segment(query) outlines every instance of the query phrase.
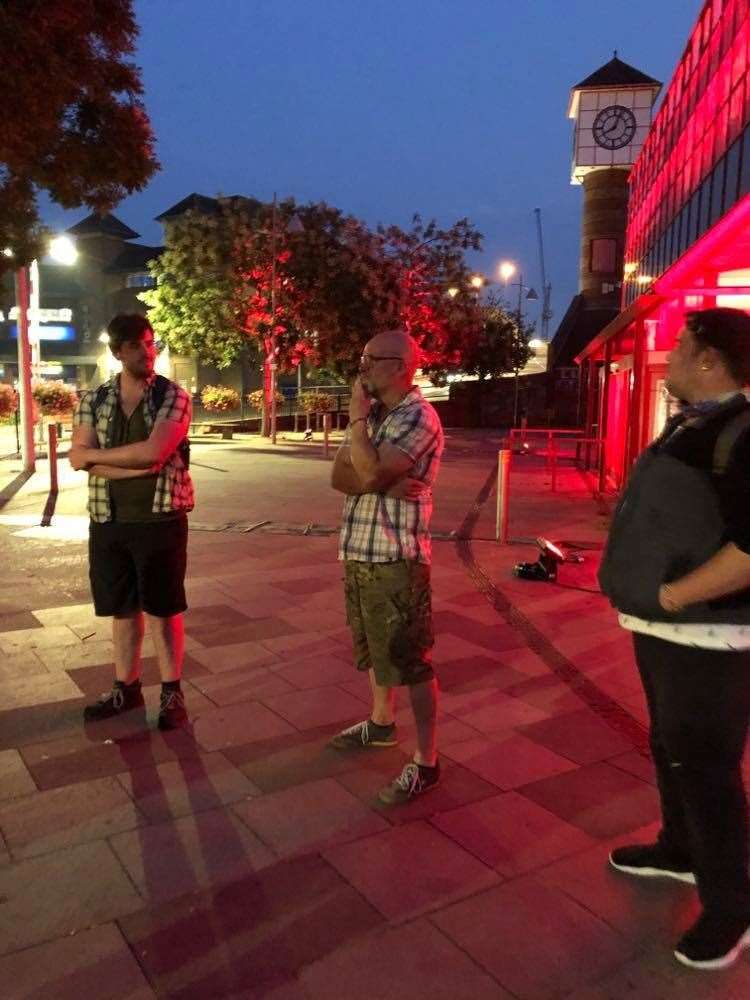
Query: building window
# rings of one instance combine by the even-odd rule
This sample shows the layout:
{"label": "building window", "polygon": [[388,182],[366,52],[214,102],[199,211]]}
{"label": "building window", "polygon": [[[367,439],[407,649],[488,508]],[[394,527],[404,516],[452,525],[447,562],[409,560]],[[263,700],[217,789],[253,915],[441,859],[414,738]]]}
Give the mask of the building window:
{"label": "building window", "polygon": [[126,287],[131,288],[152,288],[156,286],[156,279],[147,272],[129,273],[126,278]]}
{"label": "building window", "polygon": [[592,273],[613,274],[616,269],[617,247],[617,240],[610,238],[598,238],[591,241],[591,254],[590,269]]}
{"label": "building window", "polygon": [[725,211],[733,206],[737,199],[737,193],[740,162],[741,141],[737,140],[727,153],[726,162],[725,201]]}

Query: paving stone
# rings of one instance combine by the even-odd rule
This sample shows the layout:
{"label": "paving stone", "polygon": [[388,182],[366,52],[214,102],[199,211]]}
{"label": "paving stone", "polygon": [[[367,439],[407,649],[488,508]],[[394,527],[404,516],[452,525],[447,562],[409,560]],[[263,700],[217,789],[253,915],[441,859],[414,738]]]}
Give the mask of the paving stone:
{"label": "paving stone", "polygon": [[546,677],[540,677],[526,678],[517,684],[506,689],[508,693],[545,710],[554,715],[577,711],[586,708],[585,702],[566,684],[561,682],[553,675]]}
{"label": "paving stone", "polygon": [[432,816],[440,812],[456,808],[461,805],[495,795],[498,788],[461,766],[443,759],[440,783],[429,793],[397,807],[384,805],[376,798],[380,789],[397,777],[408,758],[402,756],[390,772],[367,767],[349,770],[337,776],[339,782],[366,804],[382,813],[392,824],[396,825]]}
{"label": "paving stone", "polygon": [[241,624],[227,625],[200,625],[191,627],[189,634],[203,646],[208,649],[218,646],[224,646],[249,642],[259,641],[265,638],[271,638],[295,632],[296,628],[287,621],[277,617],[270,617],[262,619],[248,620]]}
{"label": "paving stone", "polygon": [[151,900],[161,901],[244,877],[277,861],[274,853],[227,808],[219,807],[115,836],[109,841],[115,853],[143,896]]}
{"label": "paving stone", "polygon": [[30,651],[25,653],[15,654],[4,654],[0,660],[0,689],[5,679],[25,678],[34,675],[45,675],[49,673],[48,669],[41,661],[36,652]]}
{"label": "paving stone", "polygon": [[71,647],[78,647],[82,641],[66,626],[57,626],[42,628],[36,627],[15,630],[0,634],[0,653],[16,653],[29,650]]}
{"label": "paving stone", "polygon": [[478,858],[504,876],[510,878],[533,871],[562,857],[581,851],[595,843],[585,833],[514,792],[508,792],[431,816],[432,824]]}
{"label": "paving stone", "polygon": [[645,756],[639,752],[634,750],[629,752],[609,759],[608,763],[637,777],[656,786],[656,775],[654,766],[650,757]]}
{"label": "paving stone", "polygon": [[560,715],[522,727],[523,734],[555,752],[580,764],[587,764],[630,751],[634,748],[628,741],[599,719],[589,709],[583,711]]}
{"label": "paving stone", "polygon": [[279,672],[273,672],[265,667],[258,667],[224,671],[213,675],[207,672],[206,676],[194,678],[191,683],[207,697],[214,705],[221,706],[254,700],[259,700],[295,690],[294,686],[283,678]]}
{"label": "paving stone", "polygon": [[18,611],[4,614],[0,613],[0,642],[2,644],[3,634],[7,632],[22,630],[27,630],[41,627],[41,623],[37,620],[31,612],[25,611]]}
{"label": "paving stone", "polygon": [[512,649],[526,646],[526,640],[521,632],[504,624],[500,618],[492,625],[484,624],[464,615],[445,609],[434,613],[433,622],[436,632],[440,634],[452,634],[487,650],[496,651]]}
{"label": "paving stone", "polygon": [[[569,858],[561,859],[538,874],[540,881],[560,889],[575,899],[635,943],[643,945],[652,944],[670,951],[681,932],[698,916],[698,904],[695,888],[674,880],[660,879],[637,879],[615,871],[608,863],[608,856],[611,845],[600,845]],[[634,842],[642,842],[640,836],[635,835]]]}
{"label": "paving stone", "polygon": [[158,994],[179,999],[247,995],[248,987],[261,991],[266,982],[276,987],[295,976],[302,968],[378,926],[383,918],[321,858],[312,856],[279,863],[212,891],[205,891],[162,904],[121,919],[120,927]]}
{"label": "paving stone", "polygon": [[[114,677],[114,670],[111,660],[103,664],[83,667],[75,666],[67,670],[68,675],[75,683],[82,694],[88,698],[98,698],[102,693],[111,689]],[[155,656],[147,656],[142,659],[141,681],[144,687],[150,687],[160,684],[160,674],[157,660]],[[197,660],[191,654],[185,653],[183,668],[183,677],[188,680],[194,677],[206,676],[211,673]]]}
{"label": "paving stone", "polygon": [[63,701],[34,704],[0,712],[0,749],[11,748],[20,748],[28,744],[60,738],[81,730],[81,714],[86,700],[80,697]]}
{"label": "paving stone", "polygon": [[302,970],[299,981],[310,991],[310,997],[344,997],[360,995],[366,982],[366,995],[373,1000],[390,1000],[395,994],[417,1000],[510,1000],[511,995],[440,932],[425,920],[418,920],[402,928],[377,930],[343,948],[338,949]]}
{"label": "paving stone", "polygon": [[549,715],[546,711],[519,699],[513,698],[501,691],[487,691],[455,696],[447,696],[444,700],[444,708],[481,733],[494,733],[503,732],[547,719]]}
{"label": "paving stone", "polygon": [[218,646],[208,649],[194,649],[191,655],[211,673],[216,673],[250,667],[271,666],[279,661],[280,657],[263,643],[257,642],[242,642],[233,644]]}
{"label": "paving stone", "polygon": [[84,1000],[149,1000],[155,996],[116,925],[108,924],[13,953],[0,958],[0,979],[3,983],[4,1000]]}
{"label": "paving stone", "polygon": [[184,617],[185,631],[190,635],[195,628],[205,626],[232,625],[243,624],[249,621],[250,617],[231,604],[223,603],[212,605],[205,605],[201,607],[189,608]]}
{"label": "paving stone", "polygon": [[76,844],[105,837],[118,832],[131,829],[144,821],[132,801],[115,779],[103,778],[62,788],[39,792],[15,801],[0,805],[0,826],[8,847],[15,858],[27,858]]}
{"label": "paving stone", "polygon": [[518,734],[509,734],[504,736],[482,737],[451,744],[444,749],[445,755],[458,762],[484,779],[504,790],[515,788],[543,778],[575,769],[576,765]]}
{"label": "paving stone", "polygon": [[580,990],[625,962],[633,953],[633,948],[602,921],[562,893],[527,877],[501,886],[450,907],[432,916],[431,920],[463,950],[492,974],[512,995],[524,1000],[549,1000],[567,995],[577,996]]}
{"label": "paving stone", "polygon": [[36,791],[37,787],[22,758],[17,750],[13,749],[0,751],[0,802],[16,799]]}
{"label": "paving stone", "polygon": [[[4,899],[0,911],[0,954],[4,954],[99,924],[105,923],[142,907],[143,903],[106,841],[93,841],[0,869],[0,898]],[[40,894],[43,890],[45,904],[40,906]]]}
{"label": "paving stone", "polygon": [[318,630],[277,637],[272,639],[264,639],[262,645],[268,650],[277,654],[277,663],[281,666],[291,665],[299,659],[314,655],[323,655],[327,653],[341,654],[343,648],[350,657],[352,646],[350,630],[346,629],[333,633],[324,633]]}
{"label": "paving stone", "polygon": [[440,663],[437,671],[441,691],[444,698],[446,692],[457,694],[486,689],[505,690],[515,684],[526,679],[525,674],[506,665],[498,658],[486,656],[476,658],[462,658]]}
{"label": "paving stone", "polygon": [[106,665],[112,673],[114,650],[111,640],[82,643],[72,650],[67,647],[38,649],[34,652],[49,671],[69,670],[100,665]]}
{"label": "paving stone", "polygon": [[0,682],[0,699],[5,711],[33,706],[43,703],[62,702],[79,696],[79,690],[65,673],[32,673],[26,676],[4,677]]}
{"label": "paving stone", "polygon": [[193,729],[196,742],[206,751],[220,750],[227,747],[240,745],[257,740],[262,740],[292,732],[293,728],[280,716],[263,705],[255,702],[241,704],[214,709],[201,715],[195,722]]}
{"label": "paving stone", "polygon": [[[376,770],[380,775],[382,784],[400,770],[407,758],[398,748],[375,753],[362,752],[348,753],[338,751],[327,746],[331,733],[321,734],[316,730],[290,737],[277,748],[270,748],[261,755],[250,755],[245,760],[245,751],[253,747],[230,748],[225,754],[237,762],[244,774],[263,792],[273,792],[304,783],[335,776],[350,771],[361,769]],[[239,756],[233,755],[238,750]]]}
{"label": "paving stone", "polygon": [[300,730],[313,728],[330,723],[352,721],[358,720],[362,713],[362,702],[349,693],[335,686],[329,686],[290,693],[265,699],[265,705]]}
{"label": "paving stone", "polygon": [[652,786],[623,771],[601,762],[530,784],[519,789],[521,794],[595,837],[601,838],[612,837],[634,829],[656,818],[659,814],[658,794]]}
{"label": "paving stone", "polygon": [[328,580],[317,578],[319,577],[305,577],[298,579],[294,579],[279,581],[275,583],[276,588],[286,593],[296,595],[304,594],[305,595],[327,590],[330,584]]}
{"label": "paving stone", "polygon": [[498,883],[498,875],[437,830],[422,821],[404,824],[384,833],[332,848],[324,852],[324,857],[367,899],[391,921],[404,921]]}
{"label": "paving stone", "polygon": [[319,655],[301,658],[290,665],[279,668],[274,672],[298,689],[306,689],[349,682],[354,678],[356,672],[350,657],[341,650],[336,654]]}
{"label": "paving stone", "polygon": [[329,778],[298,785],[255,799],[236,803],[233,809],[253,831],[280,856],[319,851],[326,847],[388,829],[388,822],[369,809],[334,780]]}
{"label": "paving stone", "polygon": [[261,793],[244,774],[219,753],[189,756],[148,767],[131,769],[118,775],[117,779],[122,787],[136,803],[140,811],[152,822],[156,822],[203,811]]}
{"label": "paving stone", "polygon": [[679,965],[674,959],[671,949],[663,949],[659,964],[649,956],[640,955],[622,966],[595,985],[577,992],[575,1000],[745,1000],[750,994],[750,968],[744,961],[714,977],[698,976],[691,970]]}
{"label": "paving stone", "polygon": [[[58,739],[22,747],[21,752],[27,767],[41,790],[53,788],[151,766],[180,757],[196,755],[199,751],[193,739],[183,731],[167,732],[143,728],[124,735],[121,727],[105,722],[81,728],[80,716],[75,734]],[[118,723],[124,720],[111,720]]]}

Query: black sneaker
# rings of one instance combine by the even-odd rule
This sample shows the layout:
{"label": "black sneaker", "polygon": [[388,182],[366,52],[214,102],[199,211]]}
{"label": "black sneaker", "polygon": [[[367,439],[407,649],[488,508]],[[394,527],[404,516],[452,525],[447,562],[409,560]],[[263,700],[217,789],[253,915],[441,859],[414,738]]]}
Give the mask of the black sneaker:
{"label": "black sneaker", "polygon": [[85,721],[89,722],[109,719],[119,716],[123,713],[138,708],[144,708],[144,702],[140,680],[127,685],[120,681],[115,681],[111,690],[105,693],[94,703],[85,707],[83,715]]}
{"label": "black sneaker", "polygon": [[160,700],[160,706],[158,718],[158,728],[162,730],[174,730],[182,727],[189,721],[185,706],[184,695],[180,689],[162,689]]}
{"label": "black sneaker", "polygon": [[705,970],[717,970],[726,968],[734,963],[743,949],[750,946],[750,919],[729,917],[719,914],[704,912],[679,941],[674,953],[678,961],[689,967]]}
{"label": "black sneaker", "polygon": [[681,863],[670,857],[658,843],[647,845],[632,845],[616,848],[609,854],[609,862],[612,867],[622,872],[640,877],[664,877],[695,885],[696,879],[688,864]]}
{"label": "black sneaker", "polygon": [[440,766],[438,761],[434,767],[428,767],[411,762],[405,765],[400,775],[387,786],[380,790],[378,797],[381,802],[392,805],[405,803],[437,786],[440,779]]}
{"label": "black sneaker", "polygon": [[329,746],[338,749],[359,749],[392,747],[398,744],[396,734],[395,723],[387,726],[383,726],[375,723],[371,720],[366,720],[350,727],[335,735],[329,742]]}

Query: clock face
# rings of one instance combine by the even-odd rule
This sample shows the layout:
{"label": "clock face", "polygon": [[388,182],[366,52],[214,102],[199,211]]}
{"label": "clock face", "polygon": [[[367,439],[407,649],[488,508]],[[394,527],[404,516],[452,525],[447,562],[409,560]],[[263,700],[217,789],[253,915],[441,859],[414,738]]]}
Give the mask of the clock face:
{"label": "clock face", "polygon": [[635,136],[636,128],[636,120],[632,111],[624,106],[614,105],[602,109],[597,115],[593,125],[593,133],[595,141],[598,145],[606,149],[612,150],[621,148],[629,144]]}

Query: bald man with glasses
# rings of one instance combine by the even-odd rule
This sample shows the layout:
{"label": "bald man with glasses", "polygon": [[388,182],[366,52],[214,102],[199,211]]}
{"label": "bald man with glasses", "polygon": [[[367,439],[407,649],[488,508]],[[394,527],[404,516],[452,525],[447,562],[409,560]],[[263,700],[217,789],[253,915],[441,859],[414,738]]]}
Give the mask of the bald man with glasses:
{"label": "bald man with glasses", "polygon": [[420,352],[413,339],[401,330],[379,334],[368,342],[361,359],[359,376],[353,386],[346,438],[335,458],[331,481],[333,488],[346,495],[338,556],[344,564],[347,617],[352,632],[356,668],[369,673],[373,701],[371,717],[340,732],[330,743],[340,751],[394,747],[398,742],[395,723],[395,688],[407,686],[417,729],[417,747],[412,761],[378,795],[387,804],[404,803],[436,786],[441,775],[436,746],[437,685],[431,661],[433,643],[430,572],[431,552],[429,525],[432,512],[432,486],[436,478],[444,443],[439,416],[413,383]]}

